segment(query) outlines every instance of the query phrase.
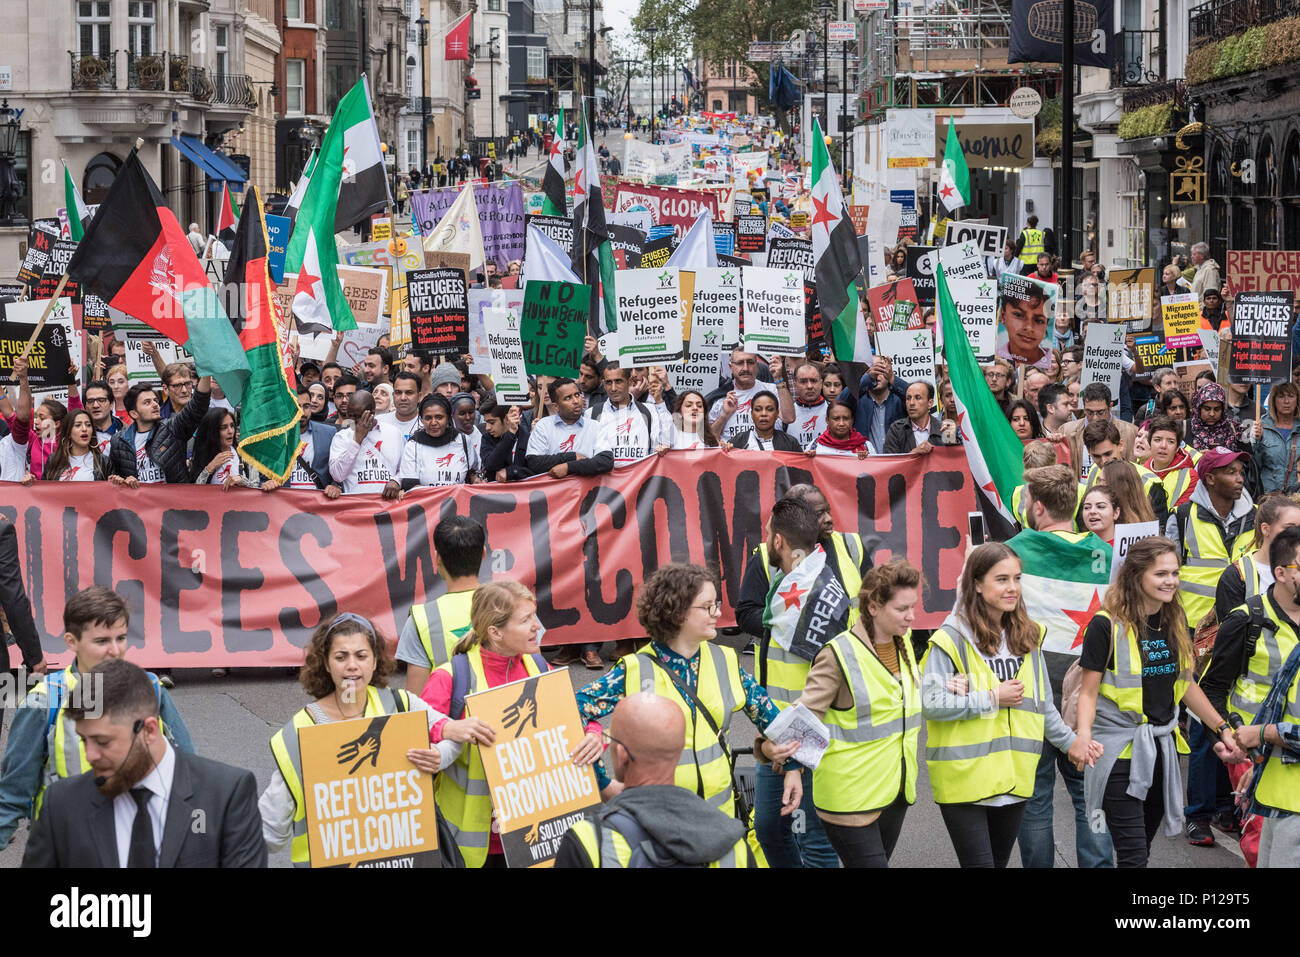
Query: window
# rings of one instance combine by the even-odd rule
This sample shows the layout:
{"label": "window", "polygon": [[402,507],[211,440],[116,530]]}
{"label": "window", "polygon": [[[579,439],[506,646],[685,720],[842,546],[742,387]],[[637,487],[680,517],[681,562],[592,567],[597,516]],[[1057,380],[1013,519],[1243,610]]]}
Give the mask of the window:
{"label": "window", "polygon": [[22,215],[29,223],[32,217],[31,160],[31,133],[27,131],[20,131],[16,140],[13,167],[16,179],[21,188],[21,195],[16,201],[13,208],[13,216]]}
{"label": "window", "polygon": [[1256,203],[1257,215],[1256,249],[1275,250],[1279,248],[1280,219],[1278,198],[1279,194],[1279,176],[1271,137],[1266,134],[1262,137],[1257,154],[1255,191],[1259,198]]}
{"label": "window", "polygon": [[1287,141],[1283,156],[1281,179],[1281,192],[1283,207],[1283,249],[1300,249],[1300,135],[1293,131]]}
{"label": "window", "polygon": [[147,56],[154,52],[153,45],[155,6],[153,0],[131,0],[128,4],[128,24],[130,51],[138,56]]}
{"label": "window", "polygon": [[546,48],[541,46],[531,46],[527,48],[527,81],[546,81],[547,75]]}
{"label": "window", "polygon": [[419,89],[417,74],[417,67],[413,65],[409,65],[405,67],[406,91],[408,98],[417,96]]}
{"label": "window", "polygon": [[78,7],[78,27],[80,55],[107,56],[111,51],[111,6],[107,0],[95,0],[95,2],[79,2]]}
{"label": "window", "polygon": [[305,112],[305,59],[287,59],[286,64],[286,112],[290,114],[301,114]]}
{"label": "window", "polygon": [[302,21],[302,6],[303,0],[285,0],[285,15],[288,21]]}
{"label": "window", "polygon": [[501,0],[488,0],[487,5],[487,10],[490,12],[501,12]]}
{"label": "window", "polygon": [[1211,256],[1221,263],[1226,262],[1226,252],[1229,246],[1228,202],[1227,198],[1231,188],[1231,178],[1227,155],[1221,146],[1216,145],[1212,152],[1208,175],[1208,213],[1209,235],[1207,240],[1211,248]]}
{"label": "window", "polygon": [[84,174],[82,187],[83,199],[89,205],[97,204],[105,198],[122,164],[121,160],[111,153],[99,153],[88,163]]}
{"label": "window", "polygon": [[420,130],[416,129],[411,129],[406,131],[406,154],[404,166],[409,169],[413,167],[422,168],[420,152]]}
{"label": "window", "polygon": [[229,26],[217,26],[215,30],[215,45],[216,65],[215,72],[219,75],[228,75],[229,51]]}

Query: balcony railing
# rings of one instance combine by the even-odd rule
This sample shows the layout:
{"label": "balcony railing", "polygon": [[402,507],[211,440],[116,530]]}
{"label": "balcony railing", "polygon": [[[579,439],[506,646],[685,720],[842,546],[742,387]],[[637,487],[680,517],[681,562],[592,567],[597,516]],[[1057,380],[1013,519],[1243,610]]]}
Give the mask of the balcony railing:
{"label": "balcony railing", "polygon": [[223,74],[215,73],[210,75],[213,92],[211,103],[246,109],[256,108],[256,100],[251,79],[248,75]]}
{"label": "balcony railing", "polygon": [[1129,87],[1159,81],[1163,78],[1158,30],[1121,30],[1118,38],[1117,55],[1113,70],[1115,85]]}
{"label": "balcony railing", "polygon": [[69,51],[71,71],[70,77],[71,89],[75,91],[116,90],[116,70],[117,50],[101,55],[84,54],[80,55]]}
{"label": "balcony railing", "polygon": [[1269,23],[1286,17],[1300,15],[1300,0],[1210,0],[1192,8],[1189,15],[1190,35],[1190,45],[1193,50],[1204,44],[1220,40],[1249,27]]}
{"label": "balcony railing", "polygon": [[189,92],[189,75],[188,57],[183,55],[170,55],[169,60],[169,92],[183,94]]}
{"label": "balcony railing", "polygon": [[989,64],[1004,67],[1010,44],[1009,23],[1004,16],[986,11],[953,15],[925,15],[901,17],[894,21],[898,67],[899,71],[967,69],[979,69]]}
{"label": "balcony railing", "polygon": [[190,95],[194,100],[205,103],[211,102],[214,95],[214,87],[210,76],[205,68],[199,67],[189,67],[187,77],[187,88]]}
{"label": "balcony railing", "polygon": [[168,60],[166,54],[138,54],[128,51],[127,56],[127,90],[162,92],[168,88],[167,80]]}

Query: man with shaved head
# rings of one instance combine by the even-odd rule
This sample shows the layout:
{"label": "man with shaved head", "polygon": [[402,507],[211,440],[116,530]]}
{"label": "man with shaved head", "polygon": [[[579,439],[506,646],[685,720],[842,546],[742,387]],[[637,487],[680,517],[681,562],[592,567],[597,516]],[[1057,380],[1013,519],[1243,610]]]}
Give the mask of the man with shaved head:
{"label": "man with shaved head", "polygon": [[388,482],[396,477],[399,469],[401,453],[405,438],[394,425],[376,420],[373,394],[363,390],[350,397],[348,410],[355,424],[338,431],[331,444],[329,459],[329,475],[342,489],[343,495],[372,493],[386,493]]}
{"label": "man with shaved head", "polygon": [[685,718],[682,708],[672,700],[649,693],[635,693],[621,700],[612,713],[607,756],[623,789],[599,811],[574,825],[561,840],[554,866],[578,868],[676,867],[756,867],[745,840],[745,824],[712,807],[695,793],[674,784],[675,769],[685,744]]}

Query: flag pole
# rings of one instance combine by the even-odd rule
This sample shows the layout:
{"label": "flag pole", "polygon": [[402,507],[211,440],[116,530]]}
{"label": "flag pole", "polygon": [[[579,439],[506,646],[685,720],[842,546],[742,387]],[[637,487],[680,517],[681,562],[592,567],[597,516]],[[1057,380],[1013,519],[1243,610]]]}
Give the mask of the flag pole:
{"label": "flag pole", "polygon": [[68,280],[69,276],[66,272],[61,278],[52,296],[46,306],[34,331],[28,341],[20,357],[25,360],[28,356],[52,311],[55,303],[59,298]]}

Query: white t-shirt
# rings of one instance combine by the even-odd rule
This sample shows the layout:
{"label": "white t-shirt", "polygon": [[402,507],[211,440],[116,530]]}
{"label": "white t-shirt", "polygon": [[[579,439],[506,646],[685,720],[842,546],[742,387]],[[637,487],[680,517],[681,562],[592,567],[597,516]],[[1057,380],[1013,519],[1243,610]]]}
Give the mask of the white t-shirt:
{"label": "white t-shirt", "polygon": [[799,442],[802,448],[806,450],[816,443],[817,438],[826,430],[829,404],[824,398],[819,405],[805,406],[796,401],[794,405],[795,419],[792,423],[780,423],[779,427]]}
{"label": "white t-shirt", "polygon": [[[980,650],[980,655],[993,672],[997,681],[1015,680],[1024,661],[1024,657],[1010,654],[1005,635],[1003,634],[997,651],[992,655],[986,655]],[[1019,803],[1026,799],[1009,794],[1001,794],[976,802],[977,804],[985,806],[1001,806]]]}
{"label": "white t-shirt", "polygon": [[597,446],[612,449],[615,467],[632,463],[647,457],[660,442],[660,416],[656,410],[650,408],[649,423],[634,401],[622,408],[616,408],[606,401],[600,408],[600,419],[593,419],[591,408],[584,412],[584,417],[599,425]]}
{"label": "white t-shirt", "polygon": [[[756,382],[751,388],[743,390],[735,390],[737,395],[737,408],[723,426],[718,440],[730,442],[737,434],[753,427],[750,410],[754,396],[760,392],[769,392],[774,396],[778,395],[773,383]],[[722,403],[726,398],[725,394],[710,406],[708,413],[711,422],[720,412]]]}
{"label": "white t-shirt", "polygon": [[233,472],[238,473],[239,461],[237,453],[217,468],[215,472],[210,475],[207,483],[217,485],[225,483],[226,478]]}
{"label": "white t-shirt", "polygon": [[0,438],[0,480],[17,482],[22,480],[27,470],[27,458],[28,442],[20,445],[14,440],[12,433]]}
{"label": "white t-shirt", "polygon": [[332,441],[330,455],[330,476],[340,485],[343,494],[381,493],[389,480],[395,479],[400,461],[403,438],[389,425],[378,423],[358,447],[353,428],[339,430]]}
{"label": "white t-shirt", "polygon": [[470,471],[479,471],[480,461],[473,445],[464,434],[457,433],[448,444],[436,447],[425,445],[419,442],[408,442],[403,450],[398,479],[416,479],[421,486],[441,486],[467,483]]}
{"label": "white t-shirt", "polygon": [[404,441],[408,440],[421,425],[421,420],[418,414],[414,415],[411,420],[404,422],[398,420],[395,410],[376,415],[376,420],[393,426],[403,437]]}
{"label": "white t-shirt", "polygon": [[152,459],[146,450],[145,446],[152,432],[147,433],[137,433],[135,437],[135,445],[137,472],[137,477],[140,484],[157,484],[166,482],[160,467]]}
{"label": "white t-shirt", "polygon": [[314,454],[314,438],[309,431],[305,436],[305,444],[299,457],[295,459],[293,471],[288,482],[288,487],[292,489],[301,489],[318,490],[317,486],[302,464],[303,461],[311,462]]}
{"label": "white t-shirt", "polygon": [[101,455],[107,456],[111,447],[112,435],[108,432],[96,430],[96,439],[98,446]]}
{"label": "white t-shirt", "polygon": [[58,481],[95,481],[93,454],[89,451],[81,455],[75,455],[69,456],[69,464],[58,477]]}

